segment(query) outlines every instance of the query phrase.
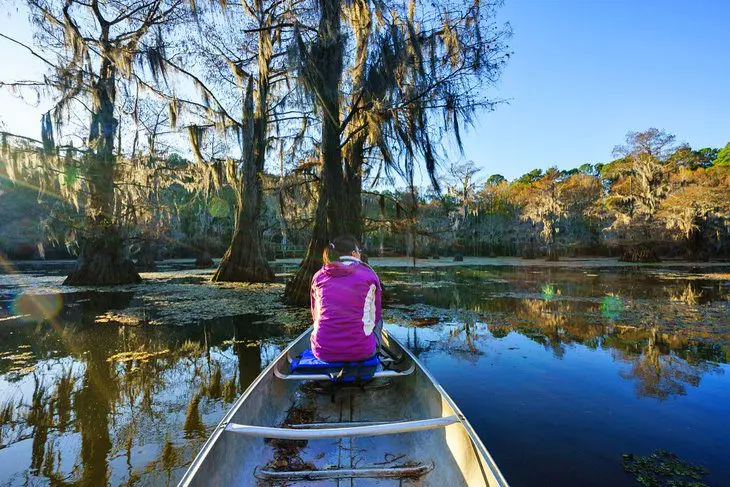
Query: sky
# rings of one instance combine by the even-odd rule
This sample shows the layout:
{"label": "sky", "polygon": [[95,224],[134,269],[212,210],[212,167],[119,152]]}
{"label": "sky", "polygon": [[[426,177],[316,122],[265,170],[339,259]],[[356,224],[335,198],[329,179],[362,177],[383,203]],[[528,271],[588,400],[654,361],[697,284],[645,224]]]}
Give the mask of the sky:
{"label": "sky", "polygon": [[[730,17],[730,0],[506,0],[498,15],[497,22],[510,22],[514,34],[508,45],[513,54],[497,86],[486,91],[491,98],[507,100],[493,111],[480,113],[464,137],[464,159],[473,161],[481,169],[484,177],[498,173],[511,180],[535,168],[545,169],[551,166],[567,169],[586,163],[605,163],[612,160],[612,148],[624,142],[627,132],[645,130],[654,127],[665,130],[696,149],[707,147],[721,148],[730,142],[730,37],[727,24]],[[34,137],[40,137],[40,114],[50,107],[47,101],[36,107],[25,105],[0,89],[0,119],[8,131]],[[22,50],[0,37],[0,80],[38,79],[44,70]],[[16,2],[0,2],[0,33],[30,41],[31,29],[23,12],[17,10]]]}

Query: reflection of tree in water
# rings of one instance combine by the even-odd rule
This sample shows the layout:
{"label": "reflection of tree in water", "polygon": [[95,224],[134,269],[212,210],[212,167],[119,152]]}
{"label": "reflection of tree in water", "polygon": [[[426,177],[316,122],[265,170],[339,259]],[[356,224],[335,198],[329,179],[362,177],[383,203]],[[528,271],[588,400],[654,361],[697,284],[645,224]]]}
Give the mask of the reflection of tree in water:
{"label": "reflection of tree in water", "polygon": [[[623,311],[623,301],[615,295],[608,300],[594,302],[566,299],[522,299],[515,306],[514,319],[507,323],[489,323],[486,327],[494,338],[501,338],[514,331],[541,345],[558,358],[563,357],[573,343],[593,349],[603,349],[612,350],[613,355],[632,365],[629,371],[622,372],[621,376],[628,380],[636,380],[638,394],[645,396],[664,398],[674,394],[685,394],[687,386],[696,386],[704,374],[722,372],[716,363],[725,361],[724,351],[721,346],[686,333],[681,335],[660,332],[656,329],[612,323]],[[482,347],[479,342],[482,330],[479,322],[463,321],[459,324],[439,327],[447,339],[423,345],[419,339],[417,327],[409,330],[407,346],[417,352],[435,347],[442,347],[451,354],[462,354],[469,361],[481,353]],[[606,323],[595,318],[598,314],[609,313],[612,320]],[[651,310],[643,312],[650,316]]]}
{"label": "reflection of tree in water", "polygon": [[566,344],[577,342],[581,343],[587,339],[594,336],[596,331],[592,326],[588,326],[584,323],[576,323],[571,316],[576,313],[576,303],[571,301],[526,299],[521,301],[519,315],[524,324],[515,324],[515,330],[532,340],[542,345],[546,350],[550,350],[556,358],[562,358],[566,350]]}
{"label": "reflection of tree in water", "polygon": [[[630,364],[630,370],[620,372],[621,377],[631,380],[636,380],[636,394],[641,397],[653,397],[661,400],[673,395],[686,395],[687,385],[697,388],[703,375],[709,373],[722,373],[722,369],[713,362],[698,359],[694,356],[687,360],[680,357],[672,350],[681,349],[686,350],[687,342],[681,339],[658,333],[657,329],[637,331],[645,338],[643,349],[638,353],[634,350],[614,349],[614,356]],[[716,349],[720,354],[722,349]],[[711,351],[706,349],[704,353]]]}
{"label": "reflection of tree in water", "polygon": [[201,418],[199,408],[202,395],[199,393],[194,395],[188,405],[185,417],[185,421],[183,427],[187,439],[193,438],[204,434],[204,425]]}
{"label": "reflection of tree in water", "polygon": [[[203,415],[217,410],[221,416],[233,400],[260,373],[262,341],[282,333],[277,326],[264,326],[254,322],[262,317],[246,316],[208,326],[168,327],[130,327],[100,326],[81,320],[72,325],[49,323],[17,329],[8,342],[0,329],[0,353],[30,342],[33,348],[33,364],[37,364],[38,381],[33,396],[0,402],[0,434],[0,464],[4,447],[24,439],[33,440],[30,462],[32,478],[43,477],[53,485],[106,485],[114,468],[114,478],[127,477],[120,481],[132,485],[141,481],[155,483],[172,482],[172,475],[192,459],[204,442],[207,428]],[[158,445],[157,457],[148,458],[151,445]],[[5,477],[0,471],[0,484],[18,479]],[[78,459],[67,458],[69,451],[79,451]],[[116,454],[127,462],[109,463]],[[74,443],[79,450],[60,447]],[[133,453],[146,444],[145,453]]]}
{"label": "reflection of tree in water", "polygon": [[87,341],[86,367],[83,377],[83,385],[74,398],[74,404],[77,427],[81,435],[81,450],[80,454],[83,467],[79,485],[86,486],[107,485],[109,475],[107,459],[112,446],[109,430],[110,413],[118,397],[117,383],[112,364],[107,360],[110,351],[107,340],[98,339],[98,334],[91,333]]}
{"label": "reflection of tree in water", "polygon": [[248,320],[241,319],[234,324],[235,352],[238,358],[239,392],[243,392],[253,381],[259,374],[262,368],[260,343],[263,338],[263,334],[260,326],[255,326]]}
{"label": "reflection of tree in water", "polygon": [[489,332],[487,326],[483,324],[472,322],[465,322],[449,327],[448,334],[449,336],[447,346],[450,354],[457,354],[464,358],[470,362],[474,362],[484,353],[480,345],[481,342],[489,338]]}
{"label": "reflection of tree in water", "polygon": [[47,390],[41,379],[34,374],[34,387],[30,407],[27,416],[27,425],[33,428],[32,436],[31,459],[30,471],[37,475],[41,467],[44,458],[46,442],[48,438],[48,431],[51,426],[53,412],[53,408],[52,404],[48,404]]}
{"label": "reflection of tree in water", "polygon": [[412,326],[407,329],[405,346],[416,356],[436,350],[442,350],[447,352],[451,355],[457,355],[468,361],[476,361],[483,353],[480,342],[489,338],[490,334],[486,324],[471,322],[465,322],[456,324],[443,325],[439,329],[444,335],[444,339],[432,340],[424,340],[421,336],[420,327]]}

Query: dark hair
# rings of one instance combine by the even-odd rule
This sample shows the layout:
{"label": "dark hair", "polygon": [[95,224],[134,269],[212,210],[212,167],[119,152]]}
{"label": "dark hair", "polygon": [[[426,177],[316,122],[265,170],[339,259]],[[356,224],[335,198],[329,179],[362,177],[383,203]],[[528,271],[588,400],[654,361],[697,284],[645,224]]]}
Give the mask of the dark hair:
{"label": "dark hair", "polygon": [[325,249],[323,253],[323,260],[325,264],[338,260],[344,256],[349,256],[353,252],[360,249],[359,241],[350,235],[342,235],[332,240]]}

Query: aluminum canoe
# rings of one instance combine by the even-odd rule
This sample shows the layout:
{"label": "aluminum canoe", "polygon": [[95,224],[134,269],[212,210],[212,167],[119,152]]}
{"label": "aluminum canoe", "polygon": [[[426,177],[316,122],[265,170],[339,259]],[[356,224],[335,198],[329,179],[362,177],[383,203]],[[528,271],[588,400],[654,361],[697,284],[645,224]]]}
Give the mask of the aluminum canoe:
{"label": "aluminum canoe", "polygon": [[483,443],[450,397],[413,354],[383,329],[381,355],[386,368],[368,383],[335,386],[324,376],[292,376],[289,372],[291,359],[309,346],[311,327],[290,344],[257,378],[238,399],[217,427],[180,481],[179,486],[264,486],[268,485],[335,486],[504,486],[508,485]]}

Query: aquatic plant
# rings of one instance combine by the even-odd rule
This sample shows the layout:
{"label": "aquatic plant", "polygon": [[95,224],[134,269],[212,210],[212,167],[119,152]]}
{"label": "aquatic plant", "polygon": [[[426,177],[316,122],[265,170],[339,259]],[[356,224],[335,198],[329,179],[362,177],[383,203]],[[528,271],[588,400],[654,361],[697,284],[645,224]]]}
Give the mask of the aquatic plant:
{"label": "aquatic plant", "polygon": [[623,454],[621,462],[625,471],[634,475],[637,481],[642,485],[648,487],[709,487],[705,483],[698,481],[708,473],[705,468],[691,464],[678,458],[676,454],[661,449],[654,451],[650,456],[638,456],[631,453]]}
{"label": "aquatic plant", "polygon": [[118,353],[107,358],[107,362],[114,362],[125,363],[132,362],[145,363],[151,360],[169,354],[170,350],[167,349],[154,352],[139,351],[133,352],[124,352]]}
{"label": "aquatic plant", "polygon": [[[266,466],[272,470],[287,471],[315,470],[316,466],[310,462],[305,462],[300,456],[301,450],[309,443],[305,440],[268,439],[264,441],[274,448],[274,457]],[[307,424],[313,422],[315,418],[315,410],[300,404],[294,404],[287,412],[286,418],[283,422],[283,426],[289,426],[295,424]]]}

